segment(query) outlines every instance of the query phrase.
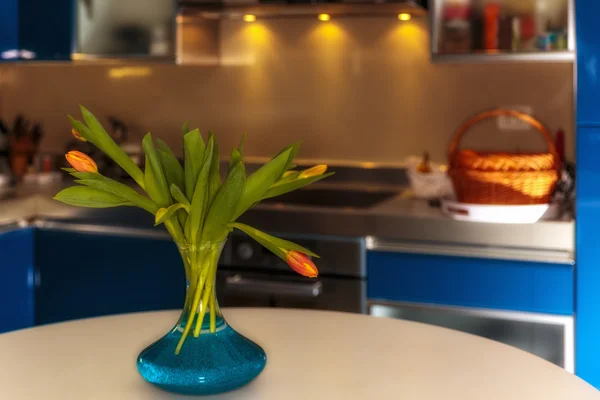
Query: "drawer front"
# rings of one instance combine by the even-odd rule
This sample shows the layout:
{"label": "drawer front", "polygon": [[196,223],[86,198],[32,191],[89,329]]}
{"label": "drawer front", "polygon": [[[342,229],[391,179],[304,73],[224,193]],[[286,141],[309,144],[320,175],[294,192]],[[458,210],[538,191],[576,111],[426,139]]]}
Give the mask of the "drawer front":
{"label": "drawer front", "polygon": [[574,298],[573,281],[574,269],[572,265],[473,258],[373,251],[368,253],[367,260],[368,282],[368,298],[373,299],[496,309],[570,315],[574,313]]}

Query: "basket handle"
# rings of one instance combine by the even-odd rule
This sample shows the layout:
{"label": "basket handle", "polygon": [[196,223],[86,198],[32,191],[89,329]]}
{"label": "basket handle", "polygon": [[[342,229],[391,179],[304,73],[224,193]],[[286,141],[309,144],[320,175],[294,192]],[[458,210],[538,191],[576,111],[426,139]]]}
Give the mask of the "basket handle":
{"label": "basket handle", "polygon": [[548,151],[553,155],[555,168],[558,169],[559,164],[558,161],[559,157],[550,132],[539,120],[528,114],[519,111],[506,109],[492,109],[480,113],[467,120],[457,129],[449,146],[449,152],[448,154],[450,167],[454,165],[454,161],[457,156],[459,144],[463,137],[470,128],[481,121],[491,118],[502,116],[508,116],[517,118],[527,123],[536,129],[543,137],[548,147]]}

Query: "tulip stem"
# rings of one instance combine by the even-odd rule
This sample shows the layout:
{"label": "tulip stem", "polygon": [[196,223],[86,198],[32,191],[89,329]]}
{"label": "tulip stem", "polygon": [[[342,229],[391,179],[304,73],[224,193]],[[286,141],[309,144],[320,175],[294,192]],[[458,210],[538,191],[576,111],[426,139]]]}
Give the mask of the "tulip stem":
{"label": "tulip stem", "polygon": [[215,299],[215,292],[216,291],[212,290],[210,296],[210,301],[209,305],[210,311],[210,333],[215,333],[216,329],[216,320]]}
{"label": "tulip stem", "polygon": [[[214,282],[220,253],[220,249],[201,249],[197,251],[191,251],[188,258],[184,257],[184,263],[187,259],[188,272],[187,274],[189,285],[183,310],[187,311],[187,320],[181,336],[175,350],[176,355],[180,354],[183,344],[192,331],[193,337],[199,337],[207,309],[210,309],[210,333],[216,332],[217,305],[214,290]],[[195,329],[192,329],[195,322]]]}
{"label": "tulip stem", "polygon": [[[209,256],[207,264],[204,267],[203,273],[207,272],[206,273],[208,281],[205,286],[204,291],[202,298],[202,305],[198,319],[196,320],[196,324],[194,332],[194,337],[199,337],[202,327],[204,319],[209,303],[209,296],[213,293],[214,281],[216,277],[216,270],[218,262],[218,257],[215,261],[216,256],[217,258],[220,253],[213,250]],[[212,317],[213,310],[211,306],[211,319]]]}
{"label": "tulip stem", "polygon": [[200,284],[199,283],[194,293],[194,296],[191,308],[189,312],[188,319],[180,340],[179,340],[175,350],[175,354],[179,355],[184,342],[188,335],[193,323],[194,318],[196,314],[199,302],[201,290]]}

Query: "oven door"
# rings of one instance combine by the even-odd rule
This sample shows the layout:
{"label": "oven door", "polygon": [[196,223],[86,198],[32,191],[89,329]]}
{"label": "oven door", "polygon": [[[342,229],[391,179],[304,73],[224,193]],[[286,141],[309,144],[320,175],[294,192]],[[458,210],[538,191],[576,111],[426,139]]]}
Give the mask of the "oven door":
{"label": "oven door", "polygon": [[362,313],[366,313],[366,281],[359,279],[328,277],[321,276],[315,279],[311,279],[287,273],[272,273],[249,271],[247,267],[242,270],[219,268],[217,276],[217,295],[220,305],[226,307],[274,307],[297,308],[330,310]]}

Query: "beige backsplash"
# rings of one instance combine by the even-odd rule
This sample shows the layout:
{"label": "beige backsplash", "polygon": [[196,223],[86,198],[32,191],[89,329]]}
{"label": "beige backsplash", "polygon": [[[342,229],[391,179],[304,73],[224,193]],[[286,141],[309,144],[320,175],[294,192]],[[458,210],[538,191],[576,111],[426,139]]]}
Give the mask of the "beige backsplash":
{"label": "beige backsplash", "polygon": [[[205,132],[211,128],[219,135],[222,153],[226,154],[245,131],[249,134],[245,149],[247,155],[258,157],[270,156],[283,146],[300,138],[305,141],[300,158],[337,160],[341,162],[364,161],[387,164],[401,163],[406,156],[428,150],[434,160],[445,160],[447,146],[454,130],[467,117],[481,110],[500,106],[527,105],[553,131],[562,127],[567,133],[567,156],[574,158],[573,73],[571,63],[430,64],[428,51],[429,39],[424,18],[403,24],[396,19],[359,18],[327,23],[304,19],[272,20],[252,24],[230,21],[222,25],[221,66],[130,65],[126,67],[113,65],[25,64],[0,66],[0,116],[10,121],[19,112],[44,123],[46,135],[42,143],[42,151],[62,153],[70,136],[66,113],[77,114],[77,104],[82,103],[100,117],[114,115],[128,122],[138,140],[148,129],[179,150],[180,127],[185,119]],[[466,144],[475,147],[518,149],[543,149],[534,131],[499,131],[490,123],[471,134]]]}

